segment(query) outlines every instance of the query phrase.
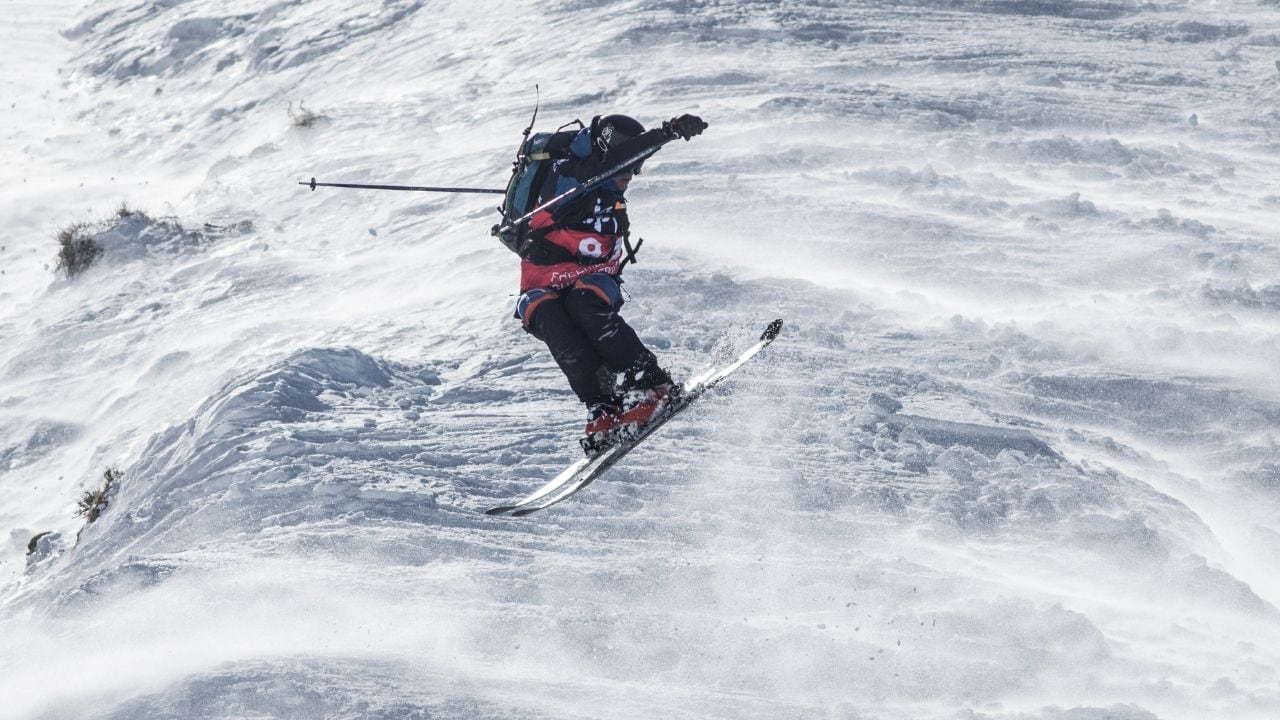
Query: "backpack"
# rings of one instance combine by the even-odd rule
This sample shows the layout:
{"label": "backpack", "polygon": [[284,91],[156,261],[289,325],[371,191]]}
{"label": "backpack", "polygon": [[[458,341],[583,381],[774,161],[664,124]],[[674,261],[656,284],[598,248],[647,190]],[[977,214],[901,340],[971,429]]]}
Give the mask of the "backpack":
{"label": "backpack", "polygon": [[547,142],[553,137],[553,133],[541,132],[530,136],[518,153],[510,180],[507,186],[503,204],[500,209],[504,224],[526,214],[535,207],[539,191],[546,179],[552,165],[552,154],[546,150]]}
{"label": "backpack", "polygon": [[[503,225],[523,216],[535,208],[539,199],[539,194],[550,173],[553,162],[567,156],[567,139],[565,129],[575,124],[583,128],[581,121],[574,121],[560,128],[555,132],[541,132],[526,136],[519,148],[500,211]],[[512,232],[498,235],[500,242],[518,255],[522,255],[527,248],[529,238],[526,226],[521,226]],[[577,131],[568,131],[569,136],[575,135]]]}

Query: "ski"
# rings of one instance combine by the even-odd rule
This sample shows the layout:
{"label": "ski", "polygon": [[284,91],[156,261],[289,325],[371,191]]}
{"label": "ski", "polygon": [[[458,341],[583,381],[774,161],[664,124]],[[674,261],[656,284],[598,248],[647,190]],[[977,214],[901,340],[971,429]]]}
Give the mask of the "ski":
{"label": "ski", "polygon": [[487,510],[485,514],[494,515],[501,515],[518,509],[526,505],[534,503],[551,494],[565,485],[572,482],[578,473],[588,466],[593,459],[589,457],[578,460],[567,468],[537,491],[512,505],[495,507]]}
{"label": "ski", "polygon": [[782,328],[782,319],[770,323],[756,344],[744,351],[732,362],[722,367],[710,369],[682,384],[683,392],[679,399],[654,420],[641,429],[638,435],[618,442],[572,464],[553,479],[533,493],[514,504],[490,508],[485,514],[522,517],[558,504],[582,490],[669,420],[684,410],[700,397],[721,382],[775,340]]}

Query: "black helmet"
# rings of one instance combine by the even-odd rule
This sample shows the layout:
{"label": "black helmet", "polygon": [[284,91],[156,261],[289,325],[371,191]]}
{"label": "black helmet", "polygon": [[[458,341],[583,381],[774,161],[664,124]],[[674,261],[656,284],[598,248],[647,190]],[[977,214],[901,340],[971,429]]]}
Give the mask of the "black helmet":
{"label": "black helmet", "polygon": [[609,148],[645,132],[643,125],[633,118],[625,115],[614,114],[609,116],[598,117],[593,121],[592,132],[592,138],[595,145],[602,153],[607,153]]}

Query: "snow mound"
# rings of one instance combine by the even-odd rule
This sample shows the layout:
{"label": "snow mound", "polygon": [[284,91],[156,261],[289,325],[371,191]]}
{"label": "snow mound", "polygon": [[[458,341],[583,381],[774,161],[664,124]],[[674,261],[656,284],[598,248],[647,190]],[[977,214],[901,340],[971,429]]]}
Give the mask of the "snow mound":
{"label": "snow mound", "polygon": [[146,213],[122,207],[112,218],[94,223],[74,225],[63,232],[59,239],[65,245],[59,265],[71,275],[77,274],[96,264],[122,264],[160,255],[177,255],[207,248],[220,239],[254,233],[254,227],[251,220],[225,226],[206,224],[197,228],[186,228],[174,218],[154,218]]}
{"label": "snow mound", "polygon": [[[264,371],[235,380],[205,402],[191,419],[157,434],[128,469],[111,500],[111,510],[84,532],[74,560],[79,572],[114,571],[111,566],[133,556],[161,556],[218,540],[250,541],[264,533],[359,512],[426,520],[434,507],[437,493],[416,475],[399,475],[389,465],[410,464],[428,468],[432,463],[410,437],[416,411],[434,394],[438,376],[426,366],[411,367],[374,359],[354,349],[303,349]],[[126,564],[130,575],[140,567]]]}
{"label": "snow mound", "polygon": [[407,718],[482,718],[493,720],[548,717],[526,709],[515,709],[480,698],[451,696],[445,687],[437,687],[410,663],[379,662],[357,657],[344,658],[260,660],[193,675],[160,692],[125,701],[104,714],[94,715],[101,720],[159,720],[177,717],[314,717],[347,717],[365,720],[401,720]]}
{"label": "snow mound", "polygon": [[1200,290],[1201,297],[1210,304],[1271,312],[1280,312],[1280,284],[1270,284],[1257,289],[1246,283],[1234,287],[1228,288],[1207,284],[1203,285]]}

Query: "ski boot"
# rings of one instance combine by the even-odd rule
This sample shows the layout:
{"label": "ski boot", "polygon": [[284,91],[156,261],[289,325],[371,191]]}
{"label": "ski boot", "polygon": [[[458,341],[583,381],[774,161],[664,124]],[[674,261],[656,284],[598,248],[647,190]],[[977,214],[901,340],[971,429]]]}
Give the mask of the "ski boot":
{"label": "ski boot", "polygon": [[683,389],[678,383],[666,382],[652,388],[630,390],[624,395],[622,411],[619,416],[620,434],[626,438],[638,437],[643,428],[658,418],[679,399]]}
{"label": "ski boot", "polygon": [[596,454],[616,442],[619,438],[623,427],[621,421],[622,407],[615,403],[598,403],[589,407],[590,416],[585,428],[584,437],[580,439],[580,444],[588,455]]}

